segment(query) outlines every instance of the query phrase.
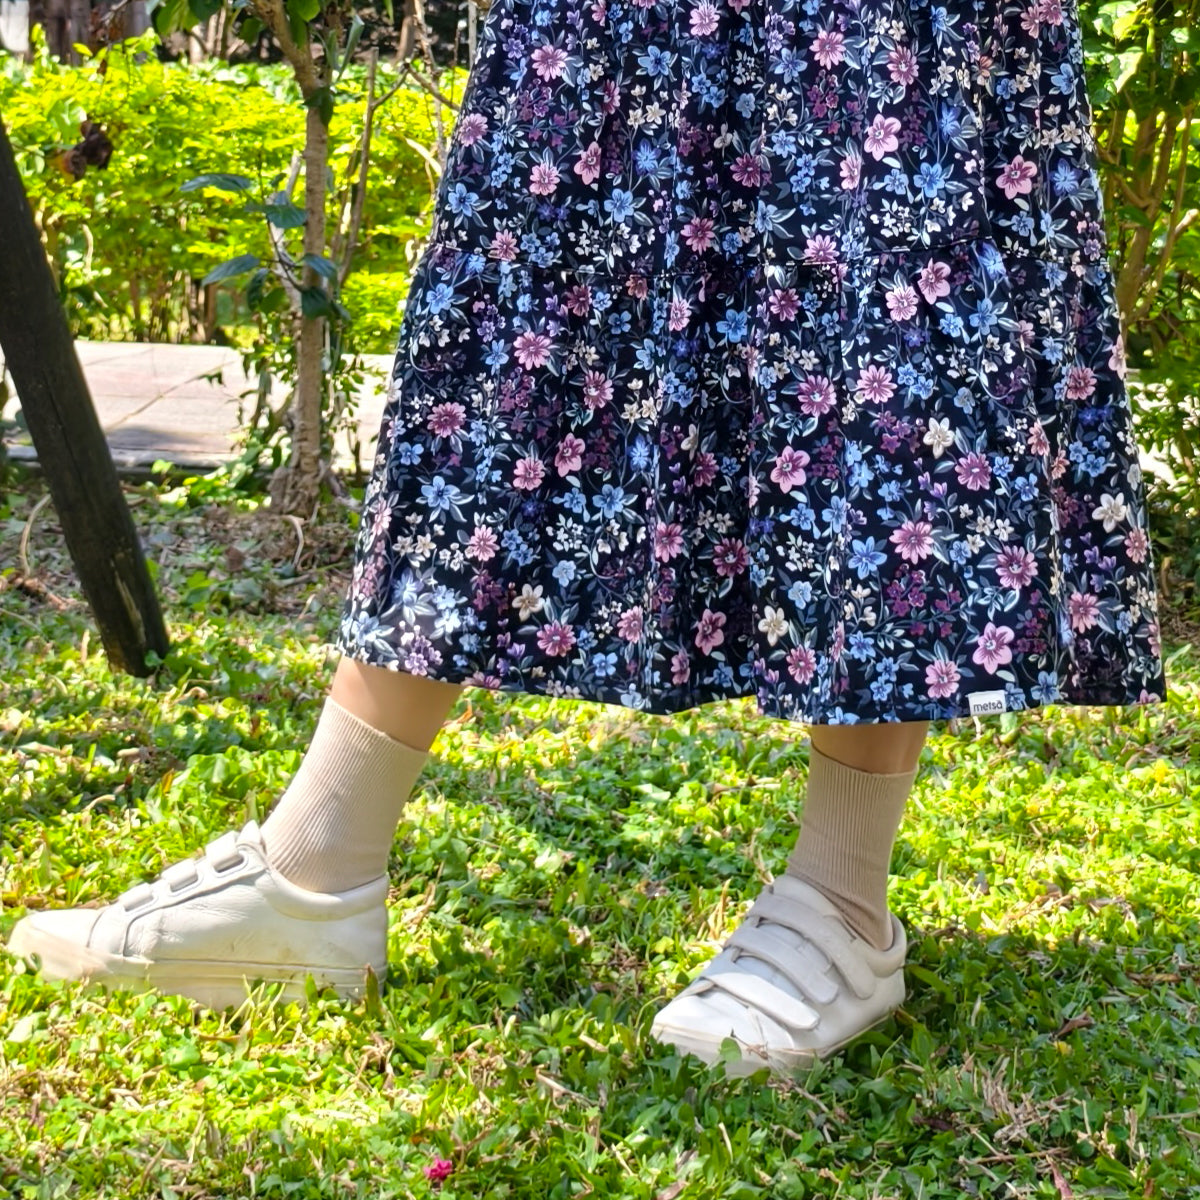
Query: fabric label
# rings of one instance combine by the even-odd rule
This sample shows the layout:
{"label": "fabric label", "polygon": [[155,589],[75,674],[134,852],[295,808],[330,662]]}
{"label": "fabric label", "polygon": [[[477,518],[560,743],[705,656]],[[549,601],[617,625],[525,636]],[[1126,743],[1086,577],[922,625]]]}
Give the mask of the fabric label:
{"label": "fabric label", "polygon": [[996,715],[1005,713],[1007,708],[1005,692],[997,690],[998,691],[977,692],[968,695],[969,711],[972,716]]}

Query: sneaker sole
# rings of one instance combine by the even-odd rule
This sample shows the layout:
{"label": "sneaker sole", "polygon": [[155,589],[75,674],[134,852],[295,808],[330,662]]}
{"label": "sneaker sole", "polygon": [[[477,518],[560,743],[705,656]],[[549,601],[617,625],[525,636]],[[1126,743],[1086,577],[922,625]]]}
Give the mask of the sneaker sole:
{"label": "sneaker sole", "polygon": [[315,967],[309,964],[280,964],[213,962],[193,960],[162,962],[104,954],[28,927],[23,920],[15,928],[6,947],[12,955],[37,961],[41,974],[47,979],[99,984],[107,988],[135,991],[156,990],[185,997],[214,1011],[242,1005],[258,984],[281,985],[277,997],[280,1001],[305,1003],[308,995],[307,978],[311,975],[319,991],[330,987],[341,999],[361,998],[366,989],[368,968],[382,980],[387,966],[335,967]]}

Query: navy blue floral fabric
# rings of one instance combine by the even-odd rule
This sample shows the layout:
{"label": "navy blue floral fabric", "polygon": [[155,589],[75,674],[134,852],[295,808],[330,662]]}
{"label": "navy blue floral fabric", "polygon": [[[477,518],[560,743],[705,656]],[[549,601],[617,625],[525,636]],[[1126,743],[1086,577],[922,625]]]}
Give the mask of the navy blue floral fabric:
{"label": "navy blue floral fabric", "polygon": [[671,712],[722,697],[755,695],[763,713],[817,723],[934,718],[1062,701],[1104,705],[1151,701],[1162,694],[1154,579],[1097,183],[1076,13],[1055,0],[492,0],[401,329],[379,454],[366,500],[340,645],[350,657],[434,678]]}

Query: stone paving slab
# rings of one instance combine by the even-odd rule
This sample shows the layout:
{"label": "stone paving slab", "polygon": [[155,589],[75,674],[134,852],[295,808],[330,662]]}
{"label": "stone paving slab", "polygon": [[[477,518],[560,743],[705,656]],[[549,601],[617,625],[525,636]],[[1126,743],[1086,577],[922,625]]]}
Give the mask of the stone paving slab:
{"label": "stone paving slab", "polygon": [[[241,395],[257,386],[244,373],[238,352],[222,346],[79,342],[75,345],[100,421],[119,471],[144,471],[157,461],[166,461],[183,470],[206,472],[236,457]],[[366,356],[367,380],[358,397],[357,426],[364,466],[369,467],[381,421],[390,356]],[[37,461],[27,435],[18,435],[6,443],[12,458]],[[336,456],[340,466],[353,465],[348,437],[340,436]],[[273,404],[281,401],[283,393],[273,396]],[[15,403],[2,415],[11,416]]]}

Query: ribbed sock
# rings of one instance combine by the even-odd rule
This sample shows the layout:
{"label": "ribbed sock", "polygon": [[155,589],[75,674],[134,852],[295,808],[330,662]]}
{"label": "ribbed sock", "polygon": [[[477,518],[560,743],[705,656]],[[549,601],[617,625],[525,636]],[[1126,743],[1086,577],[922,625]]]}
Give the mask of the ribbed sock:
{"label": "ribbed sock", "polygon": [[386,873],[389,854],[403,808],[429,755],[383,734],[328,698],[309,747],[298,771],[261,828],[268,860],[272,868],[300,887],[321,892],[340,892],[362,885]]}
{"label": "ribbed sock", "polygon": [[798,840],[788,859],[786,873],[818,889],[837,907],[850,928],[881,951],[891,946],[892,932],[886,894],[891,852],[916,773],[877,774],[850,768],[811,749],[808,788]]}

